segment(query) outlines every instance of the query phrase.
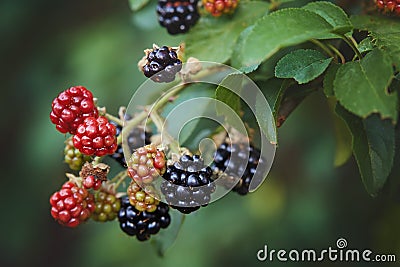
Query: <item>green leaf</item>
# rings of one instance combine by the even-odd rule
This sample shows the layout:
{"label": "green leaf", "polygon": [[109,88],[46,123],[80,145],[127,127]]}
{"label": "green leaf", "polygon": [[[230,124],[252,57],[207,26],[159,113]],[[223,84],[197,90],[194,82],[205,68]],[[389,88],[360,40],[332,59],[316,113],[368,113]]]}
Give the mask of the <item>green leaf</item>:
{"label": "green leaf", "polygon": [[361,53],[372,51],[375,47],[373,43],[372,37],[367,37],[360,42],[358,46],[358,49],[360,52]]}
{"label": "green leaf", "polygon": [[334,89],[335,95],[340,103],[348,110],[357,115],[364,118],[368,117],[371,113],[380,113],[383,118],[390,118],[395,122],[397,119],[397,98],[396,93],[388,94],[387,90],[393,77],[391,64],[386,55],[380,49],[375,49],[369,53],[359,62],[349,62],[341,66],[337,72],[334,84]]}
{"label": "green leaf", "polygon": [[395,148],[395,132],[393,124],[388,120],[382,120],[375,114],[363,120],[346,111],[343,107],[337,105],[336,110],[337,114],[344,120],[352,133],[353,153],[356,159],[363,182],[366,189],[370,195],[374,196],[378,193],[385,183],[391,171],[393,163]]}
{"label": "green leaf", "polygon": [[332,112],[335,136],[336,146],[335,144],[335,149],[334,166],[337,167],[341,166],[348,161],[352,154],[352,137],[351,133],[349,129],[343,120],[336,114],[335,109],[337,104],[337,100],[333,97],[328,97],[328,104]]}
{"label": "green leaf", "polygon": [[391,58],[393,64],[395,64],[398,70],[400,67],[400,20],[393,18],[373,16],[360,15],[351,17],[351,21],[356,29],[365,30],[369,31],[370,35],[373,39],[373,43],[380,48],[385,51],[387,51]]}
{"label": "green leaf", "polygon": [[229,60],[231,56],[236,42],[241,32],[249,26],[256,20],[268,12],[268,3],[256,1],[252,1],[250,2],[244,2],[239,5],[233,17],[227,16],[216,18],[209,16],[202,16],[198,23],[191,30],[189,34],[187,34],[185,42],[186,46],[185,55],[188,57],[194,57],[204,61],[210,61],[223,63]]}
{"label": "green leaf", "polygon": [[282,100],[282,98],[286,90],[290,85],[294,83],[294,81],[285,79],[281,79],[273,78],[266,81],[259,81],[258,84],[269,104],[271,109],[273,112],[275,118],[275,120],[278,113],[279,108]]}
{"label": "green leaf", "polygon": [[252,29],[246,34],[246,38],[242,39],[234,53],[231,62],[233,66],[239,69],[245,67],[257,65],[266,60],[282,48],[302,43],[311,39],[324,37],[328,33],[330,33],[334,28],[320,16],[308,10],[297,8],[287,8],[272,13],[263,17],[257,21]]}
{"label": "green leaf", "polygon": [[132,11],[137,11],[141,9],[148,4],[150,0],[129,0],[130,7]]}
{"label": "green leaf", "polygon": [[[240,73],[236,74],[235,73],[227,76],[218,86],[215,92],[215,98],[229,106],[231,108],[239,115],[240,113],[241,100],[240,95],[242,88],[243,76],[244,75]],[[216,109],[218,115],[225,115],[226,108],[221,110],[217,104]]]}
{"label": "green leaf", "polygon": [[331,64],[328,69],[325,75],[323,83],[324,92],[327,97],[331,97],[334,96],[334,80],[336,76],[337,70],[338,70],[340,65],[338,64]]}
{"label": "green leaf", "polygon": [[255,108],[256,112],[256,117],[262,131],[267,137],[271,144],[277,144],[276,128],[275,119],[269,108],[265,105],[265,101],[263,98],[264,96],[260,93],[261,95],[256,97],[256,104]]}
{"label": "green leaf", "polygon": [[301,49],[290,53],[283,57],[277,64],[275,70],[275,76],[279,78],[294,78],[300,84],[307,83],[321,75],[328,67],[332,60],[332,58],[328,58],[323,54],[317,50],[305,49]]}
{"label": "green leaf", "polygon": [[168,228],[167,229],[163,229],[156,235],[152,236],[151,241],[151,243],[159,256],[162,257],[164,256],[166,251],[173,245],[176,240],[178,236],[178,234],[183,224],[185,219],[185,215],[175,210],[171,210],[170,214],[171,216],[171,222]]}
{"label": "green leaf", "polygon": [[[305,9],[313,12],[319,15],[325,19],[329,24],[333,26],[333,32],[340,34],[345,34],[351,32],[353,28],[352,24],[347,14],[338,6],[330,2],[322,1],[317,2],[312,2],[303,7]],[[328,34],[325,38],[337,38],[338,36],[334,34]]]}

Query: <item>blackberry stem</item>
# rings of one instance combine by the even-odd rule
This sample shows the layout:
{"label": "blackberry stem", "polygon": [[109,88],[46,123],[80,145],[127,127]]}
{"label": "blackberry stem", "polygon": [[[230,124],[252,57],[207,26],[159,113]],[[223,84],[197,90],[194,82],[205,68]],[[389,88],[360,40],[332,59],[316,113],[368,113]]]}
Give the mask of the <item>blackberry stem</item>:
{"label": "blackberry stem", "polygon": [[124,170],[120,172],[108,182],[111,183],[115,183],[115,189],[117,189],[126,178],[127,176],[127,172],[128,171]]}
{"label": "blackberry stem", "polygon": [[156,111],[152,111],[150,114],[150,117],[155,125],[156,125],[158,131],[163,134],[162,136],[166,138],[169,146],[170,151],[174,153],[180,154],[179,143],[167,132],[163,130],[164,121],[161,117]]}
{"label": "blackberry stem", "polygon": [[338,56],[339,56],[340,59],[342,64],[344,64],[346,61],[342,53],[334,46],[330,44],[327,44],[328,47]]}
{"label": "blackberry stem", "polygon": [[360,61],[363,57],[357,47],[358,45],[356,41],[355,41],[353,37],[349,37],[345,35],[340,35],[343,41],[350,46],[350,47],[355,53],[359,59]]}
{"label": "blackberry stem", "polygon": [[109,120],[111,120],[118,124],[119,126],[123,126],[123,121],[120,119],[108,113],[105,113],[104,116]]}
{"label": "blackberry stem", "polygon": [[[151,104],[145,107],[143,111],[136,115],[135,114],[135,118],[127,122],[124,126],[122,130],[121,137],[126,133],[124,132],[129,132],[136,126],[149,117],[148,110],[152,110],[152,112],[156,112],[166,104],[172,100],[177,94],[191,84],[188,80],[183,80],[174,86],[171,85],[172,89],[164,93],[159,100],[159,101],[154,104]],[[196,75],[192,75],[197,78],[205,77],[218,71],[219,68],[209,68],[204,70]]]}
{"label": "blackberry stem", "polygon": [[329,48],[328,46],[327,46],[323,43],[315,39],[311,39],[310,41],[314,44],[318,46],[319,47],[331,57],[334,58],[336,58],[334,54]]}

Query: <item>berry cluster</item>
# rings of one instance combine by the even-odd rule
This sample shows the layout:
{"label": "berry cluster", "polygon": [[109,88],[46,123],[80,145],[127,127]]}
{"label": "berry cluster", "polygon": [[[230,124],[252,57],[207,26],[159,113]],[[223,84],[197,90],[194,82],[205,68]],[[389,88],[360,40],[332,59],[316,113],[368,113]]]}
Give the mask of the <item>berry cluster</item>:
{"label": "berry cluster", "polygon": [[138,211],[130,202],[128,197],[123,197],[121,200],[121,208],[118,214],[118,218],[121,228],[127,235],[134,236],[140,241],[144,241],[149,239],[151,235],[157,234],[161,228],[166,228],[169,226],[171,219],[169,213],[169,209],[167,205],[163,203],[159,204],[154,212]]}
{"label": "berry cluster", "polygon": [[82,86],[76,86],[68,89],[60,93],[57,98],[54,99],[52,103],[52,110],[50,114],[50,118],[52,122],[56,125],[56,129],[62,133],[68,133],[75,134],[76,130],[81,123],[83,123],[84,119],[90,117],[98,117],[98,111],[94,103],[93,96],[91,92]]}
{"label": "berry cluster", "polygon": [[400,15],[400,0],[374,0],[376,4],[377,7],[381,10],[385,12],[393,13],[397,15]]}
{"label": "berry cluster", "polygon": [[116,198],[114,194],[109,193],[100,191],[96,194],[95,195],[95,208],[92,214],[91,218],[96,221],[102,222],[111,221],[115,219],[116,218],[121,206],[120,199]]}
{"label": "berry cluster", "polygon": [[182,33],[186,33],[191,27],[195,25],[200,17],[197,8],[198,0],[158,0],[157,8],[158,20],[161,26],[166,28],[169,34],[173,35]]}
{"label": "berry cluster", "polygon": [[149,184],[153,182],[154,178],[161,176],[165,172],[166,166],[165,153],[157,149],[155,145],[147,145],[137,149],[132,155],[128,164],[128,175],[137,183],[142,186],[144,184]]}
{"label": "berry cluster", "polygon": [[[262,165],[264,161],[260,157],[260,151],[251,145],[239,144],[229,144],[225,142],[219,146],[215,154],[213,164],[212,162],[211,168],[216,172],[221,171],[226,172],[227,175],[234,177],[240,177],[240,180],[232,190],[242,195],[246,195],[248,192],[250,183],[258,165]],[[230,159],[235,157],[235,161]]]}
{"label": "berry cluster", "polygon": [[78,126],[76,133],[73,137],[73,142],[75,147],[79,149],[83,154],[88,155],[103,156],[107,154],[113,154],[117,148],[116,129],[114,125],[108,122],[106,118],[102,116],[97,118],[91,117],[86,118],[83,123]]}
{"label": "berry cluster", "polygon": [[81,223],[87,220],[91,215],[95,208],[93,195],[89,193],[86,189],[80,188],[72,182],[66,182],[62,187],[60,191],[55,192],[50,198],[51,210],[51,214],[56,221],[63,225],[70,227],[76,227]]}
{"label": "berry cluster", "polygon": [[78,149],[74,147],[72,138],[68,138],[65,143],[66,143],[64,150],[64,161],[69,165],[70,169],[75,170],[80,170],[85,162],[91,161],[91,157],[87,155],[82,154]]}
{"label": "berry cluster", "polygon": [[168,83],[174,81],[176,73],[178,73],[182,68],[182,63],[177,54],[175,50],[166,46],[160,48],[156,48],[151,51],[147,51],[146,62],[144,66],[142,66],[142,70],[145,76],[152,79],[153,81],[161,83],[162,82]]}
{"label": "berry cluster", "polygon": [[131,182],[127,190],[127,192],[131,205],[135,207],[136,210],[141,211],[153,212],[157,209],[157,205],[159,205],[159,200],[153,197],[156,193],[154,187],[151,185],[146,185],[144,190],[134,181],[131,181]]}
{"label": "berry cluster", "polygon": [[197,154],[192,157],[188,155],[183,155],[180,160],[169,166],[163,176],[166,180],[161,184],[161,190],[164,195],[167,202],[174,208],[175,208],[181,212],[187,214],[192,212],[200,208],[200,206],[206,206],[210,201],[211,195],[215,190],[215,186],[211,181],[212,171],[210,167],[204,165],[204,161]]}
{"label": "berry cluster", "polygon": [[[136,127],[132,129],[127,138],[127,143],[129,147],[129,148],[133,150],[143,146],[143,145],[147,145],[151,143],[150,139],[152,135],[151,131],[148,131],[138,127]],[[125,158],[123,153],[123,149],[121,145],[118,145],[117,149],[114,154],[110,156],[117,161],[122,167],[126,168],[127,166]],[[116,126],[117,131],[116,133],[117,138],[121,132],[122,128],[121,126]]]}
{"label": "berry cluster", "polygon": [[223,14],[232,14],[236,9],[238,5],[239,1],[240,0],[202,0],[205,10],[213,16],[218,17],[222,15]]}

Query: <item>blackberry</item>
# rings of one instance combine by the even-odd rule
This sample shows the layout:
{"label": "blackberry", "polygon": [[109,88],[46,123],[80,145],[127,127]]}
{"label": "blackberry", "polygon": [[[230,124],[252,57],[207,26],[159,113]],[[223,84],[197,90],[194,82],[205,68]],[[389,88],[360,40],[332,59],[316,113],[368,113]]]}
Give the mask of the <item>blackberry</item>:
{"label": "blackberry", "polygon": [[212,16],[217,17],[221,16],[223,14],[232,14],[238,6],[239,0],[202,0],[203,5],[206,11],[212,15]]}
{"label": "blackberry", "polygon": [[144,241],[149,239],[151,235],[157,234],[161,228],[166,228],[170,225],[171,218],[169,214],[169,207],[164,203],[160,203],[157,208],[154,212],[139,211],[132,206],[127,196],[121,198],[121,207],[118,214],[118,218],[120,226],[123,232],[130,236],[135,236],[140,241]]}
{"label": "blackberry", "polygon": [[169,34],[173,35],[177,34],[186,33],[190,28],[196,24],[200,17],[197,8],[198,0],[159,0],[157,7],[158,20],[161,26],[166,28]]}
{"label": "blackberry", "polygon": [[132,155],[128,163],[128,174],[135,182],[141,186],[152,183],[154,179],[164,174],[166,167],[165,168],[166,163],[165,156],[164,152],[160,151],[153,145],[151,144],[137,149]]}
{"label": "blackberry", "polygon": [[159,203],[159,200],[153,197],[155,193],[155,188],[151,185],[146,185],[143,190],[135,181],[131,181],[131,182],[127,190],[127,192],[131,205],[133,205],[138,211],[142,211],[153,212],[156,210]]}
{"label": "blackberry", "polygon": [[400,16],[400,0],[374,0],[375,3],[378,8],[384,12],[394,14],[398,16]]}
{"label": "blackberry", "polygon": [[120,199],[116,198],[114,194],[103,192],[101,191],[96,194],[95,195],[95,208],[91,216],[92,219],[96,221],[102,222],[111,221],[115,219],[116,218],[121,206]]}
{"label": "blackberry", "polygon": [[70,169],[78,171],[79,170],[80,170],[85,162],[91,161],[91,157],[83,154],[78,149],[74,147],[72,137],[71,137],[66,140],[65,145],[66,143],[64,150],[64,161],[69,165]]}
{"label": "blackberry", "polygon": [[147,51],[146,58],[146,62],[142,69],[145,76],[156,82],[160,83],[164,82],[166,83],[174,81],[176,73],[180,71],[182,67],[182,63],[177,54],[175,50],[166,46],[160,48],[156,48],[151,51]]}
{"label": "blackberry", "polygon": [[[215,171],[222,171],[229,176],[236,177],[240,176],[240,180],[238,182],[232,190],[232,191],[236,192],[241,195],[246,195],[249,190],[249,186],[258,165],[263,163],[263,159],[260,156],[260,150],[251,145],[243,144],[244,143],[230,145],[225,142],[218,148],[214,156],[214,160],[210,167]],[[236,161],[230,160],[233,154],[235,157]]]}
{"label": "blackberry", "polygon": [[103,116],[96,117],[88,117],[77,127],[76,133],[73,137],[73,143],[76,148],[78,148],[81,153],[87,155],[104,156],[108,154],[112,154],[116,151],[117,147],[116,129],[114,125],[110,123],[107,118]]}
{"label": "blackberry", "polygon": [[69,182],[64,183],[61,189],[53,194],[50,198],[51,210],[51,214],[54,219],[62,225],[69,227],[75,227],[79,225],[90,217],[95,208],[94,201],[94,196],[84,188],[81,188],[72,182],[68,181]]}
{"label": "blackberry", "polygon": [[[129,147],[133,150],[143,146],[143,145],[147,145],[151,143],[150,139],[152,135],[151,131],[143,130],[142,128],[136,127],[132,129],[127,138],[127,142]],[[123,149],[121,145],[118,145],[116,152],[110,156],[118,162],[122,167],[126,168],[127,166],[125,158],[123,153]],[[117,131],[116,132],[116,136],[118,137],[122,130],[122,127],[112,122],[116,127]]]}
{"label": "blackberry", "polygon": [[211,195],[215,190],[215,185],[211,181],[212,171],[210,167],[204,165],[204,161],[197,154],[192,157],[188,155],[184,155],[176,162],[173,165],[167,166],[167,170],[163,176],[165,180],[161,185],[161,191],[164,195],[167,202],[171,207],[176,209],[183,213],[188,214],[200,208],[200,206],[206,206],[210,201]]}

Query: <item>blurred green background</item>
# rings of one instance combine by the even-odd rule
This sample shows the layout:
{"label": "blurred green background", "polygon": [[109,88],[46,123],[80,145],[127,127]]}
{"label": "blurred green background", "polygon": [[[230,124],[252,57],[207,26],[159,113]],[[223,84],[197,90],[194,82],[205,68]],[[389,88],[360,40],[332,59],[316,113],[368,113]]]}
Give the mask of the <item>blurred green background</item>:
{"label": "blurred green background", "polygon": [[[115,115],[120,105],[125,105],[137,87],[144,81],[144,76],[137,70],[136,63],[143,55],[143,50],[155,43],[175,46],[183,40],[182,36],[170,37],[156,22],[154,4],[140,13],[132,15],[127,0],[77,1],[44,0],[28,1],[2,0],[0,6],[0,14],[2,74],[2,148],[2,202],[0,266],[172,266],[272,266],[284,264],[257,262],[256,254],[265,244],[274,249],[295,249],[335,247],[336,240],[341,237],[346,238],[350,248],[370,249],[377,253],[396,253],[400,261],[400,195],[395,186],[400,177],[398,157],[390,182],[393,186],[374,199],[365,192],[353,158],[344,166],[335,169],[332,164],[335,144],[331,119],[323,96],[317,93],[301,104],[280,130],[279,145],[274,164],[267,180],[258,191],[245,197],[232,194],[187,217],[177,241],[164,258],[159,258],[149,242],[141,243],[121,232],[117,222],[98,224],[90,222],[77,229],[68,229],[56,224],[50,215],[49,196],[61,186],[67,166],[63,162],[63,142],[66,138],[57,132],[49,119],[51,101],[61,91],[73,85],[83,85],[92,90],[102,105]],[[357,263],[342,263],[342,266],[358,266]],[[285,265],[300,266],[300,262]],[[325,261],[324,266],[336,265]]]}

